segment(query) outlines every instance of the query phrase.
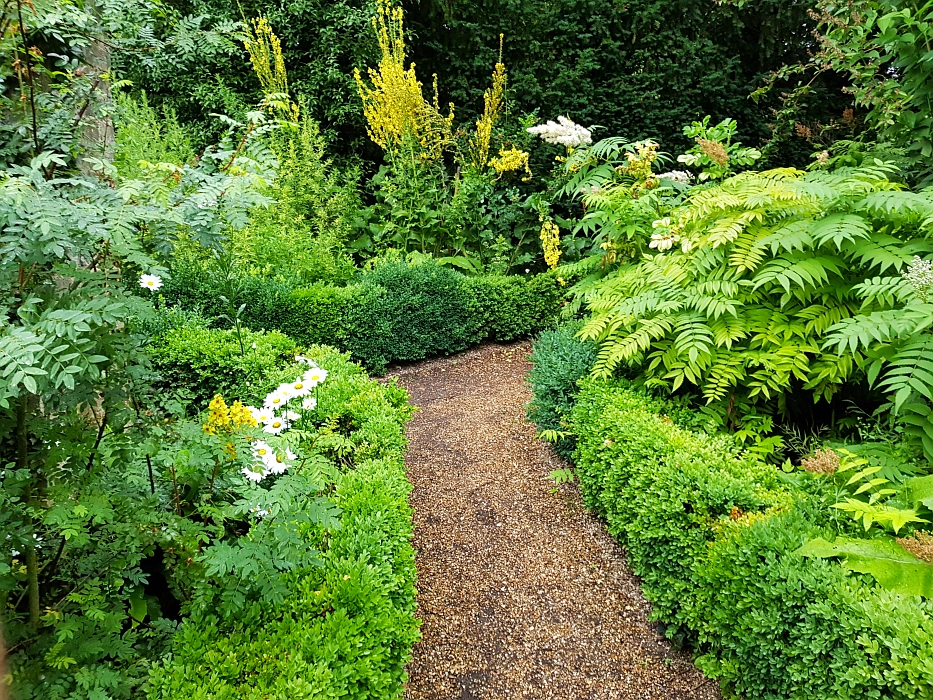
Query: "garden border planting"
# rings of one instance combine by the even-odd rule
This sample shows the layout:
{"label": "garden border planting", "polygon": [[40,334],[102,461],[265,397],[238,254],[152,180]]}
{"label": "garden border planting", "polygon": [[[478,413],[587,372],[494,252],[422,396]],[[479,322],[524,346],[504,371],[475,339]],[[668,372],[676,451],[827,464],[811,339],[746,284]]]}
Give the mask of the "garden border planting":
{"label": "garden border planting", "polygon": [[884,591],[867,577],[848,575],[838,563],[805,557],[796,552],[807,540],[827,535],[829,515],[824,482],[802,473],[803,489],[787,482],[774,467],[738,449],[730,436],[711,436],[690,428],[696,415],[676,404],[637,393],[621,383],[584,378],[567,422],[578,443],[573,457],[585,503],[604,518],[612,535],[627,547],[629,561],[654,609],[653,617],[666,625],[669,636],[691,643],[698,652],[697,665],[735,696],[778,699],[831,698],[933,698],[933,618],[929,600]]}
{"label": "garden border planting", "polygon": [[405,667],[419,632],[415,615],[415,571],[408,483],[403,460],[406,443],[403,429],[412,412],[405,391],[393,383],[383,386],[373,381],[344,354],[319,346],[304,353],[329,371],[327,391],[318,392],[319,409],[328,424],[352,426],[344,452],[351,463],[334,472],[333,503],[340,510],[338,527],[327,532],[320,546],[322,565],[295,569],[288,574],[288,593],[283,602],[255,601],[233,618],[206,611],[195,612],[180,627],[167,660],[151,672],[150,699],[217,700],[276,697],[352,698],[397,697],[406,679]]}

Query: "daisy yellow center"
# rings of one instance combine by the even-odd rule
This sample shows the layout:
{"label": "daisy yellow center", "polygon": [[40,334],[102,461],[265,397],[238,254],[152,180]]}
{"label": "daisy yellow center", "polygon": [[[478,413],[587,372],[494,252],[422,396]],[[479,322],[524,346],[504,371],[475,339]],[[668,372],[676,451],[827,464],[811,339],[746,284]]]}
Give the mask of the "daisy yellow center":
{"label": "daisy yellow center", "polygon": [[281,427],[282,423],[280,421],[276,421],[271,425],[275,428]]}
{"label": "daisy yellow center", "polygon": [[256,453],[260,456],[265,456],[267,452],[267,450],[263,449],[259,449]]}

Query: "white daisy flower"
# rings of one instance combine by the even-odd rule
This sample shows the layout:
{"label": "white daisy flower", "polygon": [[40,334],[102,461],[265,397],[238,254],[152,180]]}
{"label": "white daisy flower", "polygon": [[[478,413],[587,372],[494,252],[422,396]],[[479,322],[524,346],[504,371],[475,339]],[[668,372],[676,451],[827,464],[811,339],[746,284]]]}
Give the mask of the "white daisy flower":
{"label": "white daisy flower", "polygon": [[274,417],[263,425],[263,431],[275,435],[279,434],[287,428],[287,425],[285,419],[280,417]]}
{"label": "white daisy flower", "polygon": [[257,505],[250,509],[251,514],[252,513],[259,519],[269,514],[268,510],[262,509],[260,505]]}
{"label": "white daisy flower", "polygon": [[266,398],[264,404],[264,408],[275,410],[285,405],[288,401],[287,397],[281,395],[279,391],[277,390],[269,393]]}
{"label": "white daisy flower", "polygon": [[[266,474],[266,471],[264,465],[256,464],[256,465],[244,467],[241,472],[248,480],[257,483],[263,479]],[[254,470],[258,467],[260,467],[259,471]]]}
{"label": "white daisy flower", "polygon": [[290,423],[300,419],[301,415],[294,411],[288,410],[283,413],[284,420]]}
{"label": "white daisy flower", "polygon": [[311,383],[305,381],[303,377],[298,377],[290,386],[295,398],[305,396],[310,393],[313,387]]}
{"label": "white daisy flower", "polygon": [[148,289],[152,291],[156,291],[162,287],[163,283],[161,278],[155,275],[148,274],[144,274],[140,277],[139,284],[141,288]]}
{"label": "white daisy flower", "polygon": [[303,379],[310,384],[315,385],[319,384],[325,381],[328,375],[326,370],[319,368],[312,368],[303,374]]}
{"label": "white daisy flower", "polygon": [[302,403],[302,408],[307,411],[314,410],[317,404],[315,397],[306,397]]}
{"label": "white daisy flower", "polygon": [[247,409],[255,421],[259,424],[267,423],[274,415],[271,409],[265,408],[256,408],[251,406],[247,406]]}
{"label": "white daisy flower", "polygon": [[285,455],[273,454],[265,463],[270,474],[283,474],[289,466]]}
{"label": "white daisy flower", "polygon": [[297,394],[291,383],[283,383],[276,389],[275,393],[284,398],[286,403],[293,398],[296,398]]}
{"label": "white daisy flower", "polygon": [[264,461],[275,452],[269,444],[261,440],[256,440],[252,446],[252,452],[254,457],[260,461]]}

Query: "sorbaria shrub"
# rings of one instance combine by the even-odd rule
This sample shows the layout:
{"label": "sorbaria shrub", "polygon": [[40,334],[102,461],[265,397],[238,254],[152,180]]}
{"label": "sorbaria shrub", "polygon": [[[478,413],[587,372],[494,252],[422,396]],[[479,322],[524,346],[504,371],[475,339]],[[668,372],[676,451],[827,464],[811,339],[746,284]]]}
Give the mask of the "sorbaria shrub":
{"label": "sorbaria shrub", "polygon": [[[814,401],[831,401],[847,383],[859,382],[873,359],[864,342],[827,344],[832,328],[859,313],[890,312],[914,296],[910,285],[901,275],[916,254],[932,249],[925,223],[933,212],[930,192],[907,192],[894,178],[894,167],[880,162],[805,173],[791,169],[741,173],[711,187],[691,188],[683,202],[653,222],[650,247],[658,251],[631,262],[606,268],[611,272],[581,292],[591,315],[581,334],[599,343],[595,372],[605,377],[624,364],[638,369],[644,382],[672,390],[695,387],[708,403],[707,413],[733,429],[756,415],[788,414],[802,395]],[[606,214],[623,209],[621,203],[608,201]]]}
{"label": "sorbaria shrub", "polygon": [[652,616],[668,625],[668,634],[689,641],[699,653],[698,664],[710,678],[719,678],[727,695],[752,699],[927,698],[933,685],[933,606],[923,598],[895,595],[876,586],[869,577],[848,576],[841,565],[802,556],[797,550],[806,542],[831,530],[821,481],[805,472],[792,482],[751,454],[738,451],[734,437],[706,435],[682,426],[691,420],[679,407],[600,380],[585,379],[569,419],[579,443],[573,457],[586,504],[606,519],[610,532],[626,546],[630,562],[654,608]]}

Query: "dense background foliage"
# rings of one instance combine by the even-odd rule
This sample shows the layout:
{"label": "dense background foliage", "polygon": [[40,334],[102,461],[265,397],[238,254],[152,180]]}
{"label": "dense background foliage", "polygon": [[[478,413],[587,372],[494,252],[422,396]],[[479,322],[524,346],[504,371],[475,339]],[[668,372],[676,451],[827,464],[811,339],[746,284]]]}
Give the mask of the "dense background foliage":
{"label": "dense background foliage", "polygon": [[923,697],[931,686],[927,651],[933,583],[933,305],[930,79],[931,8],[902,0],[857,0],[853,3],[632,1],[362,2],[100,1],[87,5],[10,0],[0,17],[0,608],[17,698],[396,697],[417,630],[402,426],[411,412],[399,387],[371,383],[362,370],[456,352],[485,339],[508,341],[537,333],[529,415],[575,468],[587,502],[623,542],[668,633],[694,645],[704,670],[744,697]]}

